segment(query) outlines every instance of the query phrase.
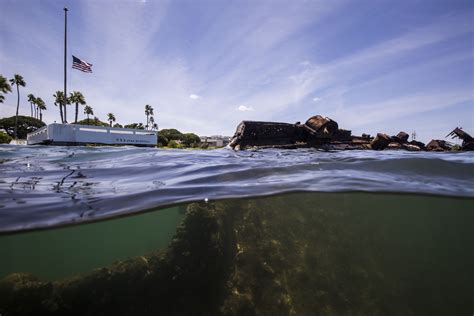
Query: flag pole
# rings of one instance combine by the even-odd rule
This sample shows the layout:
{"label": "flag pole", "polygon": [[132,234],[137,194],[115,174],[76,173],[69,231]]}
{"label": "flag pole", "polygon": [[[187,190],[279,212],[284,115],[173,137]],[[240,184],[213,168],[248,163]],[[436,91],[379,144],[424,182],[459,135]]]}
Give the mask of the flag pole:
{"label": "flag pole", "polygon": [[67,7],[64,7],[65,17],[64,41],[64,93],[64,101],[63,99],[64,107],[64,122],[61,123],[67,122],[66,115],[67,95],[67,82],[66,84],[67,76],[67,14],[68,10]]}

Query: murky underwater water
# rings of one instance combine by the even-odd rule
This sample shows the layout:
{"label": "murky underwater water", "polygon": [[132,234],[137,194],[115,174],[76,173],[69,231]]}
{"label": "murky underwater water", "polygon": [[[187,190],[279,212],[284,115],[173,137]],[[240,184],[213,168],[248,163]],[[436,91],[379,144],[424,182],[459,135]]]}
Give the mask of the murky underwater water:
{"label": "murky underwater water", "polygon": [[116,260],[123,260],[133,256],[137,256],[164,248],[168,245],[184,215],[185,208],[178,206],[154,212],[106,221],[55,229],[0,236],[0,279],[11,273],[18,272],[27,272],[49,280],[56,280],[79,273],[84,273],[110,264]]}
{"label": "murky underwater water", "polygon": [[155,315],[471,315],[474,311],[474,157],[471,153],[447,154],[392,152],[320,152],[315,150],[213,151],[165,151],[137,148],[2,147],[0,151],[0,315]]}
{"label": "murky underwater water", "polygon": [[[474,309],[474,253],[472,249],[474,242],[474,199],[408,194],[362,193],[325,193],[311,192],[195,203],[179,206],[188,212],[177,232],[176,225],[183,218],[180,210],[173,208],[103,222],[21,234],[0,236],[2,252],[2,272],[28,272],[40,277],[15,274],[0,281],[0,306],[8,306],[2,312],[9,316],[8,311],[25,312],[39,311],[48,313],[91,314],[104,312],[124,315],[128,313],[149,314],[160,311],[166,314],[209,314],[246,315],[250,314],[305,315],[390,314],[395,315],[468,314]],[[15,294],[35,309],[27,310],[24,304],[15,305]],[[24,292],[40,300],[35,303],[26,298]],[[54,282],[47,282],[65,276],[70,277]],[[162,248],[175,235],[168,248]],[[45,305],[46,298],[54,300]]]}

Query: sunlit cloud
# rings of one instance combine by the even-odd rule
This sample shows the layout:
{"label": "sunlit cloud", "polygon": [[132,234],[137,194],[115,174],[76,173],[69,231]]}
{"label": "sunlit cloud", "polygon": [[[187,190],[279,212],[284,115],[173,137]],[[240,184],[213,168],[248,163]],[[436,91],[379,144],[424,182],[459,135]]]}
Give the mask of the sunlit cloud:
{"label": "sunlit cloud", "polygon": [[195,94],[191,94],[190,96],[189,94],[189,98],[195,100],[200,99],[200,96]]}
{"label": "sunlit cloud", "polygon": [[255,111],[255,109],[251,106],[240,105],[237,109],[237,110],[242,112]]}

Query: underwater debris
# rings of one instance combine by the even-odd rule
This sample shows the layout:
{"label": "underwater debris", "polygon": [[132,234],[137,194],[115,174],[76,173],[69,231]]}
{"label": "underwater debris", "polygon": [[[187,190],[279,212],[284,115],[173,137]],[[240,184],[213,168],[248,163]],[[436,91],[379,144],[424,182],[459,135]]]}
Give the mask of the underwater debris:
{"label": "underwater debris", "polygon": [[[248,200],[232,200],[188,204],[186,216],[167,250],[117,262],[107,267],[60,281],[52,282],[41,280],[29,274],[12,274],[0,281],[0,314],[5,315],[157,315],[311,315],[315,314],[348,315],[367,315],[390,314],[394,315],[447,314],[454,309],[462,314],[471,312],[473,285],[465,280],[472,278],[473,256],[467,256],[464,247],[471,245],[472,201],[457,201],[457,214],[445,213],[454,200],[427,196],[362,194],[301,193]],[[451,237],[439,222],[442,217],[444,224],[457,227]],[[401,208],[416,205],[416,209],[410,209],[409,216],[403,216]],[[435,249],[440,253],[428,254],[427,249]],[[383,205],[383,212],[377,207],[368,206]],[[463,260],[456,256],[463,253]]]}
{"label": "underwater debris", "polygon": [[154,315],[159,314],[172,315],[206,315],[217,314],[217,309],[223,298],[226,272],[230,264],[224,260],[233,256],[229,256],[225,232],[218,232],[218,219],[211,209],[192,206],[188,210],[185,218],[175,237],[166,251],[149,254],[123,261],[118,261],[108,267],[97,269],[90,273],[54,282],[47,282],[28,274],[12,274],[0,281],[0,314],[5,315],[123,315]]}

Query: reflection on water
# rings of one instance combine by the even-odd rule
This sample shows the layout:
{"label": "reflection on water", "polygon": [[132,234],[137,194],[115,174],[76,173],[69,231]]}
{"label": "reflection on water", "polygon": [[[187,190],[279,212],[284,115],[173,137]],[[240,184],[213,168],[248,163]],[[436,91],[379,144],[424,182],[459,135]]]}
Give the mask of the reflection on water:
{"label": "reflection on water", "polygon": [[[235,199],[188,205],[186,216],[167,249],[162,252],[149,252],[150,248],[132,246],[146,251],[142,254],[130,254],[131,258],[85,274],[59,281],[49,282],[27,274],[12,274],[0,281],[0,311],[1,315],[41,313],[78,315],[93,314],[181,314],[208,315],[213,314],[236,315],[395,315],[472,314],[474,307],[474,253],[471,248],[474,243],[474,199],[465,198],[396,194],[349,193],[295,193],[261,198]],[[131,228],[127,226],[90,239],[97,242],[106,235],[112,235],[126,243],[127,235],[139,243],[147,240],[130,233],[142,229],[142,221]],[[88,249],[86,244],[77,244],[84,256],[96,256],[98,251]],[[102,246],[103,251],[113,251],[106,246],[121,248],[118,243]],[[82,227],[70,227],[63,230],[74,230]],[[37,232],[38,237],[49,232]],[[47,260],[40,255],[38,261]]]}

